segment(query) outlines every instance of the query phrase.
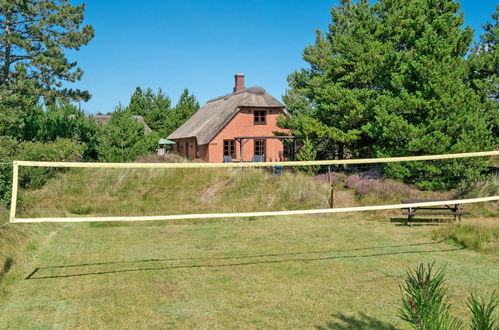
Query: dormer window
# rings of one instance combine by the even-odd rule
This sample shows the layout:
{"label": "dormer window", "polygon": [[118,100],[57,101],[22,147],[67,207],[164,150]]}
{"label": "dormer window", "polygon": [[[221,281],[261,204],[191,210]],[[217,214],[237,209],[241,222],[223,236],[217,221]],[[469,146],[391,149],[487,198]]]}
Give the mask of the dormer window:
{"label": "dormer window", "polygon": [[266,123],[266,111],[254,111],[254,124],[257,125],[265,125]]}

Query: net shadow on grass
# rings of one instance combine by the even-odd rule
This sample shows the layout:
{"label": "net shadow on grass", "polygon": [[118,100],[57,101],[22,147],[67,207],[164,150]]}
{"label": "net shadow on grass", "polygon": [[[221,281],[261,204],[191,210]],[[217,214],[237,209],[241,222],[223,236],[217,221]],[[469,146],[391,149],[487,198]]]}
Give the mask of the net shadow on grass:
{"label": "net shadow on grass", "polygon": [[251,255],[228,256],[210,257],[195,257],[173,258],[155,258],[130,261],[113,261],[105,262],[85,263],[69,265],[59,265],[40,267],[37,268],[44,269],[68,268],[101,265],[126,264],[148,262],[177,261],[204,260],[216,260],[239,259],[254,258],[271,257],[290,256],[310,254],[314,254],[340,252],[349,252],[380,249],[421,246],[436,245],[444,242],[443,240],[431,242],[407,244],[377,246],[349,249],[333,249],[299,252],[274,253]]}
{"label": "net shadow on grass", "polygon": [[[412,218],[411,222],[413,226],[436,226],[445,225],[449,224],[453,222],[453,219],[433,218]],[[403,218],[402,218],[396,217],[398,218],[390,218],[390,223],[397,223],[396,226],[408,226],[408,222],[407,217]]]}
{"label": "net shadow on grass", "polygon": [[[45,276],[35,275],[44,270],[63,269],[81,267],[111,265],[118,264],[126,266],[135,263],[160,262],[165,262],[189,260],[200,259],[206,260],[221,259],[266,258],[274,256],[288,256],[304,254],[335,252],[351,252],[371,249],[369,248],[362,248],[353,250],[333,251],[308,252],[289,254],[281,254],[232,257],[204,258],[164,259],[152,259],[133,261],[128,261],[100,263],[91,263],[79,265],[67,265],[39,267],[36,268],[24,279],[29,280],[34,280],[62,278],[98,275],[144,271],[154,271],[195,268],[214,268],[237,267],[257,265],[302,262],[314,262],[341,259],[367,258],[388,256],[395,255],[412,254],[443,253],[457,251],[464,248],[457,248],[430,250],[397,251],[366,254],[352,254],[340,256],[335,256],[295,258],[282,258],[274,260],[260,260],[244,261],[228,263],[200,263],[181,265],[165,265],[153,267],[141,267],[133,268],[129,267],[120,269],[98,271],[91,271],[75,273],[50,275]],[[408,247],[418,245],[438,244],[439,242],[433,243],[422,243],[396,246],[399,247]]]}
{"label": "net shadow on grass", "polygon": [[335,329],[336,330],[348,330],[355,329],[364,330],[368,329],[385,330],[396,330],[397,328],[387,322],[379,320],[373,317],[367,315],[361,312],[358,316],[349,316],[342,314],[335,314],[331,316],[336,319],[340,321],[332,321],[328,322],[325,326],[315,326],[316,329],[321,330]]}

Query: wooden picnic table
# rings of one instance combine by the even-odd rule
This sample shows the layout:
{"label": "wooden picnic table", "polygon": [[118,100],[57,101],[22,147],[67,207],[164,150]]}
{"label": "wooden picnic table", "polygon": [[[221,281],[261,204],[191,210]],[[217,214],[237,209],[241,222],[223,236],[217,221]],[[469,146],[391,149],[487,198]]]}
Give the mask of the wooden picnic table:
{"label": "wooden picnic table", "polygon": [[[454,221],[458,220],[461,221],[461,216],[464,215],[469,214],[469,212],[463,212],[463,206],[460,204],[449,204],[451,205],[431,206],[427,206],[407,207],[405,212],[401,213],[408,216],[407,222],[412,228],[412,222],[413,218],[417,215],[454,215]],[[419,203],[443,201],[436,199],[403,199],[400,203],[404,204]]]}

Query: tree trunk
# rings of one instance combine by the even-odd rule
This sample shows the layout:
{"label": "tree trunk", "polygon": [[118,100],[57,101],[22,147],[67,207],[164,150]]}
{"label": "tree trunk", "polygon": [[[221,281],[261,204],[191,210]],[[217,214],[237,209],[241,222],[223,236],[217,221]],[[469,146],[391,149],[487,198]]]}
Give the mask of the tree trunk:
{"label": "tree trunk", "polygon": [[342,160],[343,158],[344,160],[344,145],[345,144],[341,143],[338,146],[338,159]]}
{"label": "tree trunk", "polygon": [[7,80],[10,74],[11,56],[11,51],[12,45],[10,39],[9,41],[9,36],[11,33],[10,27],[11,23],[11,9],[7,9],[5,16],[6,18],[5,25],[6,47],[4,57],[4,66],[2,70],[2,76],[0,76],[0,85],[3,85]]}

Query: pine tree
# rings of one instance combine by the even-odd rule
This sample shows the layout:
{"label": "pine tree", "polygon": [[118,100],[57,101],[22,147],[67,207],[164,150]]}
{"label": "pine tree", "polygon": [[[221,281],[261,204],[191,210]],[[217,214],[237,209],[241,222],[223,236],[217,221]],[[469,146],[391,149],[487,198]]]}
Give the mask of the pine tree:
{"label": "pine tree", "polygon": [[[377,157],[436,154],[490,150],[494,148],[494,140],[490,120],[490,112],[475,89],[470,88],[466,55],[470,49],[473,33],[470,28],[463,28],[464,19],[458,3],[453,0],[379,0],[373,4],[366,0],[342,0],[331,12],[332,22],[327,33],[317,32],[315,44],[304,49],[304,59],[311,67],[293,73],[288,78],[290,87],[284,99],[292,115],[279,121],[281,126],[293,129],[293,135],[312,137],[318,150],[318,157],[347,157],[367,155]],[[386,174],[416,184],[423,188],[447,188],[461,179],[473,180],[479,177],[484,162],[473,160],[441,162],[437,165],[420,162],[386,166]]]}
{"label": "pine tree", "polygon": [[493,125],[493,131],[496,138],[496,146],[499,142],[499,107],[499,5],[496,6],[496,11],[492,16],[493,22],[489,22],[483,25],[484,32],[480,37],[480,42],[475,46],[469,59],[470,71],[470,79],[472,87],[480,94],[481,102],[487,105],[490,121]]}
{"label": "pine tree", "polygon": [[52,102],[59,97],[65,97],[75,100],[85,100],[89,98],[88,92],[62,88],[64,82],[74,82],[80,79],[83,73],[77,66],[76,62],[70,62],[65,55],[64,50],[77,50],[82,46],[87,44],[94,37],[94,29],[88,25],[82,26],[85,5],[74,6],[66,0],[0,0],[0,89],[4,92],[9,91],[15,94],[16,81],[26,79],[32,82],[31,93],[38,96],[43,96],[47,102]]}
{"label": "pine tree", "polygon": [[194,95],[189,93],[189,89],[185,88],[178,101],[173,111],[171,118],[171,125],[168,130],[169,130],[168,136],[176,129],[186,122],[200,107],[198,102]]}
{"label": "pine tree", "polygon": [[371,142],[362,127],[372,119],[372,103],[378,94],[383,82],[379,73],[382,69],[384,56],[388,48],[378,37],[381,26],[381,22],[367,0],[362,0],[355,3],[350,0],[341,0],[339,6],[334,6],[331,12],[332,22],[327,33],[316,31],[315,44],[305,48],[303,58],[311,67],[292,73],[288,78],[290,87],[283,99],[292,115],[280,122],[283,127],[294,129],[294,135],[307,136],[315,140],[320,157],[334,157],[343,158],[350,155],[365,155]]}
{"label": "pine tree", "polygon": [[127,108],[132,114],[142,116],[149,127],[162,135],[164,135],[168,129],[172,114],[171,100],[160,88],[156,94],[151,88],[147,88],[145,91],[138,87],[137,87],[130,99],[130,102]]}
{"label": "pine tree", "polygon": [[83,73],[77,66],[76,62],[70,62],[64,53],[68,50],[78,50],[81,46],[85,45],[93,38],[94,32],[92,27],[88,25],[82,26],[85,5],[74,6],[66,0],[0,0],[0,134],[12,134],[12,129],[16,129],[20,125],[19,118],[25,117],[28,112],[34,112],[40,101],[51,104],[61,100],[86,100],[90,97],[89,92],[65,88],[62,85],[67,82],[74,82],[80,79]]}
{"label": "pine tree", "polygon": [[[417,0],[406,2],[395,0],[384,0],[376,4],[384,20],[384,32],[382,36],[392,48],[385,67],[389,69],[389,73],[385,75],[387,82],[373,108],[374,120],[365,127],[373,140],[374,157],[455,153],[489,150],[494,147],[491,128],[486,116],[487,110],[477,94],[467,83],[467,66],[465,57],[469,50],[474,32],[469,27],[462,29],[464,19],[458,3],[453,0]],[[424,188],[447,188],[461,180],[472,180],[478,178],[483,165],[481,161],[471,160],[469,161],[451,161],[438,163],[418,162],[387,166],[388,174]]]}
{"label": "pine tree", "polygon": [[199,104],[194,95],[185,88],[181,95],[177,104],[172,108],[170,99],[160,88],[156,94],[151,88],[144,90],[139,87],[137,87],[130,100],[127,110],[133,114],[143,116],[146,123],[162,137],[166,137],[179,127],[199,109]]}
{"label": "pine tree", "polygon": [[132,113],[124,107],[118,107],[113,114],[108,124],[99,137],[99,144],[97,148],[100,160],[111,162],[126,162],[136,160],[139,156],[152,151],[156,147],[158,139],[156,134],[145,135],[143,123],[132,118]]}
{"label": "pine tree", "polygon": [[[317,153],[316,149],[311,140],[307,137],[303,140],[303,145],[299,151],[297,155],[297,160],[300,161],[311,161],[316,160],[317,154]],[[305,166],[301,167],[298,167],[298,171],[299,170],[303,171],[310,175],[312,175],[316,173],[318,169],[316,166]]]}

